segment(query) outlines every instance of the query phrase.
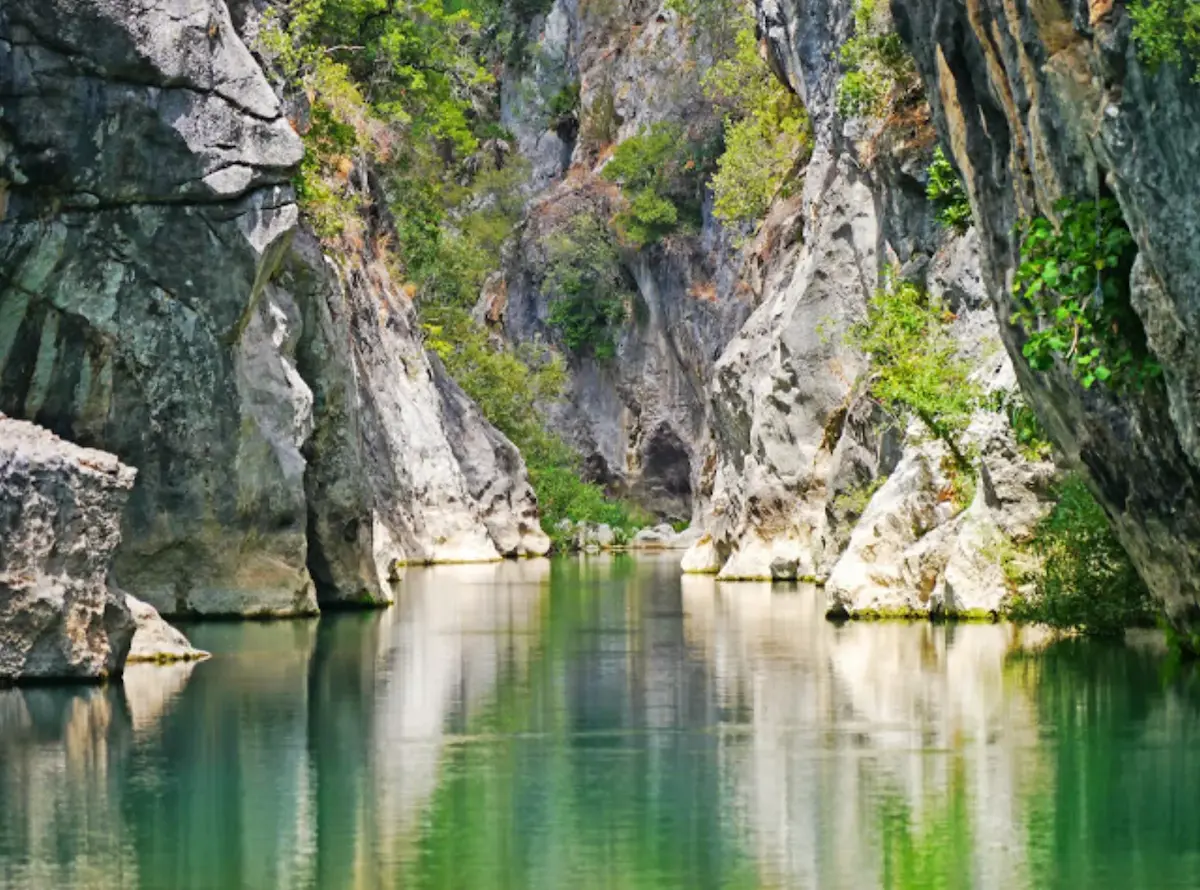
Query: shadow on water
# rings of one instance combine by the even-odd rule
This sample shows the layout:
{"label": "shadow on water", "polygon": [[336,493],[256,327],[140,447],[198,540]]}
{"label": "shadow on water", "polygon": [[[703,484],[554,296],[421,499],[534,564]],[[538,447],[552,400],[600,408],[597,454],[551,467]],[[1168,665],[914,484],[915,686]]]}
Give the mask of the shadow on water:
{"label": "shadow on water", "polygon": [[122,686],[0,690],[0,887],[263,888],[853,888],[1194,888],[1200,869],[1200,716],[1194,671],[1169,676],[1160,643],[1150,636],[1128,646],[1060,639],[1003,626],[828,623],[817,590],[680,577],[672,557],[601,557],[410,570],[392,609],[296,622],[191,625],[193,640],[215,656],[199,665],[131,668]]}

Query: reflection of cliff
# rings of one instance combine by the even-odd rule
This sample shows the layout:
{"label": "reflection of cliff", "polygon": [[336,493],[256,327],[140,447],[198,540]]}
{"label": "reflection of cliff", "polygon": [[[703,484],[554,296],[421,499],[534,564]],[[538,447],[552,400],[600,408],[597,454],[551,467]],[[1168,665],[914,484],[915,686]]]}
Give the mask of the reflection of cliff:
{"label": "reflection of cliff", "polygon": [[436,788],[446,744],[445,726],[465,725],[465,714],[480,707],[503,674],[521,670],[534,643],[548,562],[412,570],[402,589],[401,605],[384,612],[330,616],[314,622],[218,624],[193,627],[194,635],[216,657],[200,665],[131,667],[122,686],[85,689],[0,690],[0,887],[278,888],[392,886],[399,860],[414,855],[419,816]]}
{"label": "reflection of cliff", "polygon": [[[1002,680],[1005,655],[1013,644],[1011,628],[1003,626],[940,626],[925,624],[851,624],[835,629],[824,620],[821,594],[807,587],[791,593],[772,592],[770,585],[730,587],[706,578],[685,578],[684,598],[689,642],[709,655],[723,702],[734,719],[748,724],[745,745],[731,746],[726,762],[764,873],[786,886],[846,887],[897,886],[894,877],[904,871],[897,857],[920,861],[920,842],[943,843],[950,828],[967,832],[975,844],[964,856],[977,888],[1022,886],[1025,828],[1021,794],[1038,762],[1029,750],[1036,742],[1034,713],[1028,698]],[[931,858],[950,868],[953,860],[941,855]]]}

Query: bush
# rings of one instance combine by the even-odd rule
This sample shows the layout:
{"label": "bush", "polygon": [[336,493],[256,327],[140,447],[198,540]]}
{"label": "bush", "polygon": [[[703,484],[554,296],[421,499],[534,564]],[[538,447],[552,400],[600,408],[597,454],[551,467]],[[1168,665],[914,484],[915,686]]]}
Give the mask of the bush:
{"label": "bush", "polygon": [[1047,460],[1053,455],[1053,446],[1035,413],[1025,402],[1019,392],[1010,392],[999,390],[990,395],[985,401],[985,407],[989,410],[1005,414],[1009,422],[1020,452],[1025,459],[1032,461]]}
{"label": "bush", "polygon": [[893,270],[887,270],[884,286],[869,301],[866,319],[853,326],[848,333],[848,342],[870,356],[870,393],[885,407],[900,416],[915,415],[931,432],[948,446],[961,470],[968,471],[971,463],[960,446],[960,439],[982,398],[980,388],[970,380],[970,364],[958,355],[957,346],[949,330],[952,317],[946,309],[915,284],[899,279]]}
{"label": "bush", "polygon": [[[1194,64],[1200,57],[1200,5],[1192,0],[1141,0],[1128,5],[1134,23],[1132,33],[1141,61],[1154,69],[1163,64],[1182,65],[1186,60]],[[1200,67],[1192,73],[1192,81],[1200,84]]]}
{"label": "bush", "polygon": [[943,226],[961,234],[965,233],[972,224],[971,208],[966,191],[955,169],[950,163],[939,145],[935,150],[933,160],[928,169],[928,180],[926,188],[926,196],[934,206],[937,221]]}
{"label": "bush", "polygon": [[1031,594],[1012,596],[1007,607],[1008,616],[1015,620],[1040,622],[1059,628],[1099,635],[1118,635],[1127,627],[1151,624],[1154,616],[1154,606],[1148,591],[1113,532],[1108,517],[1079,477],[1069,477],[1059,488],[1055,508],[1037,527],[1028,549],[1040,560],[1041,568],[1023,580],[1035,588]]}
{"label": "bush", "polygon": [[795,95],[774,77],[758,52],[758,42],[750,28],[744,28],[737,33],[737,53],[731,58],[718,63],[702,78],[706,96],[724,110],[724,150],[717,160],[717,170],[709,184],[714,196],[714,215],[726,223],[754,222],[762,218],[811,143],[809,121],[803,105]]}
{"label": "bush", "polygon": [[837,94],[837,109],[842,118],[861,115],[879,117],[896,106],[910,93],[919,87],[914,61],[893,29],[889,8],[879,0],[856,0],[854,11],[855,33],[841,48],[838,58],[845,70],[839,82]]}
{"label": "bush", "polygon": [[1129,302],[1129,278],[1137,249],[1115,200],[1106,198],[1096,201],[1061,200],[1054,205],[1062,220],[1057,227],[1042,216],[1021,225],[1020,263],[1014,277],[1013,290],[1019,306],[1013,317],[1029,335],[1022,352],[1035,370],[1046,371],[1060,358],[1086,389],[1098,381],[1116,390],[1140,389],[1162,370],[1150,356],[1139,321]]}
{"label": "bush", "polygon": [[712,161],[710,147],[688,139],[679,124],[659,122],[620,143],[601,173],[605,179],[619,183],[628,204],[614,216],[615,227],[623,239],[635,246],[654,242],[683,226],[694,228],[700,225],[704,183]]}
{"label": "bush", "polygon": [[548,260],[544,288],[551,296],[548,321],[560,334],[569,350],[582,355],[590,354],[601,360],[614,357],[620,329],[628,315],[627,305],[631,297],[612,237],[603,223],[592,214],[584,213],[571,218],[564,228],[549,237],[547,247]]}

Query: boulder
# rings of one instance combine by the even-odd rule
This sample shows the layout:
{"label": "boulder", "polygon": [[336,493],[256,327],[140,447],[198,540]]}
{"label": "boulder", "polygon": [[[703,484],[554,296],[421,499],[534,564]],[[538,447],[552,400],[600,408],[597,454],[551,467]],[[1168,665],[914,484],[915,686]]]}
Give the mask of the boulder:
{"label": "boulder", "polygon": [[40,427],[0,415],[0,683],[40,680],[93,680],[116,676],[122,670],[136,625],[123,595],[109,586],[107,579],[113,554],[121,539],[120,518],[137,472],[119,462],[112,454],[68,444]]}
{"label": "boulder", "polygon": [[199,660],[209,657],[209,653],[194,648],[183,634],[166,622],[152,606],[126,594],[126,602],[136,626],[126,663],[149,662],[161,664]]}

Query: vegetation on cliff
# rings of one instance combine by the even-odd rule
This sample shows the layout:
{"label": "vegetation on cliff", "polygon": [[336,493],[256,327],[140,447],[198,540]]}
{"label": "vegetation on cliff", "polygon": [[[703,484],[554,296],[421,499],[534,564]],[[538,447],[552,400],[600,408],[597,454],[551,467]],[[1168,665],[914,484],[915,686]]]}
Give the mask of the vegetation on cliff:
{"label": "vegetation on cliff", "polygon": [[961,439],[983,396],[978,386],[970,379],[971,365],[958,354],[958,347],[948,327],[953,318],[948,309],[915,284],[902,279],[894,269],[887,271],[884,283],[869,300],[866,317],[849,330],[848,341],[870,357],[870,393],[887,409],[903,421],[909,416],[916,416],[933,435],[946,444],[962,472],[973,473],[971,462]]}
{"label": "vegetation on cliff", "polygon": [[[608,502],[601,487],[581,482],[579,456],[545,426],[544,408],[560,396],[566,376],[562,360],[546,345],[516,349],[494,340],[470,314],[488,275],[501,265],[501,248],[523,213],[524,163],[510,156],[499,122],[498,92],[493,71],[503,60],[515,61],[529,19],[545,8],[480,0],[452,7],[435,0],[296,0],[274,7],[262,25],[259,48],[282,81],[284,92],[299,110],[296,119],[308,149],[296,182],[303,215],[317,234],[334,250],[363,251],[367,214],[385,217],[369,252],[391,272],[393,281],[416,299],[428,346],[485,414],[524,453],[548,533],[563,519],[602,521],[625,528],[634,522],[630,508]],[[560,321],[574,332],[588,327],[584,312],[565,310]]]}
{"label": "vegetation on cliff", "polygon": [[1126,627],[1153,624],[1154,608],[1148,591],[1112,530],[1109,519],[1082,479],[1071,475],[1058,487],[1054,509],[1039,523],[1031,540],[1022,548],[1034,557],[1033,570],[1009,572],[1015,588],[1006,613],[1014,620],[1039,622],[1058,628],[1098,635],[1119,635]]}
{"label": "vegetation on cliff", "polygon": [[1141,389],[1162,371],[1146,349],[1144,333],[1129,300],[1130,276],[1137,249],[1115,200],[1105,197],[1097,200],[1061,200],[1054,205],[1058,224],[1040,216],[1022,225],[1021,260],[1014,277],[1013,292],[1019,303],[1013,319],[1024,327],[1028,337],[1022,351],[1033,369],[1045,371],[1061,360],[1085,389],[1098,381],[1113,389]]}

